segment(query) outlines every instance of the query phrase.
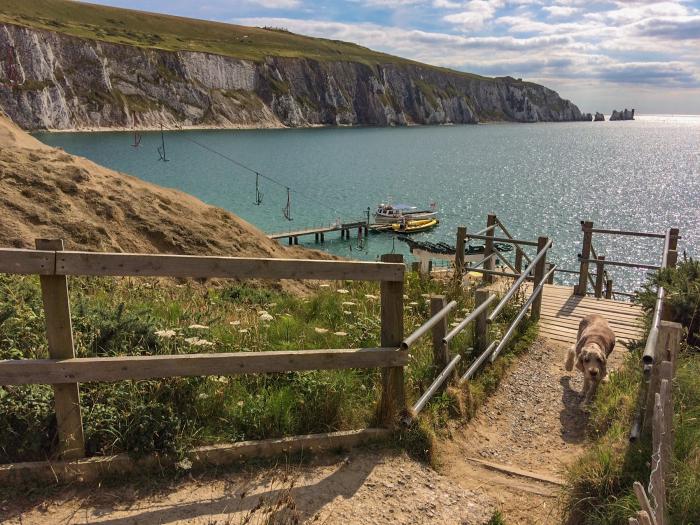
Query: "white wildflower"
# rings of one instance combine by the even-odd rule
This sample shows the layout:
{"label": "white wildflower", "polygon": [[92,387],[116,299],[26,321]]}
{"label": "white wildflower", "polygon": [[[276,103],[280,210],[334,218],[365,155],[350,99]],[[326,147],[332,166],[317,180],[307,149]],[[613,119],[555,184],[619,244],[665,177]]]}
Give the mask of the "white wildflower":
{"label": "white wildflower", "polygon": [[266,312],[262,314],[261,314],[259,319],[262,321],[271,321],[275,318],[273,316]]}
{"label": "white wildflower", "polygon": [[249,332],[250,331],[246,328],[242,328],[244,329],[239,329],[239,333],[240,333],[244,334]]}
{"label": "white wildflower", "polygon": [[170,338],[175,336],[176,335],[176,331],[171,329],[167,329],[165,330],[159,330],[155,331],[155,333],[158,337],[165,338]]}
{"label": "white wildflower", "polygon": [[235,321],[231,321],[229,324],[233,326],[238,326],[242,323],[241,322],[240,320],[233,320]]}
{"label": "white wildflower", "polygon": [[329,288],[330,286],[330,284],[324,283],[319,285],[320,288]]}
{"label": "white wildflower", "polygon": [[347,333],[342,331],[337,331],[339,332],[334,332],[334,334],[333,335],[341,337],[344,337],[348,335]]}
{"label": "white wildflower", "polygon": [[198,324],[192,324],[187,328],[192,329],[199,329],[204,330],[209,329],[209,326]]}
{"label": "white wildflower", "polygon": [[350,301],[349,301],[342,302],[342,305],[345,306],[354,306],[357,304],[355,303]]}
{"label": "white wildflower", "polygon": [[411,306],[416,306],[420,303],[413,301],[408,304]]}
{"label": "white wildflower", "polygon": [[409,296],[405,294],[403,296],[404,301],[405,300],[409,299]]}
{"label": "white wildflower", "polygon": [[349,292],[349,290],[342,288],[335,290],[340,294],[348,294]]}
{"label": "white wildflower", "polygon": [[323,334],[327,333],[329,330],[325,328],[315,327],[314,329],[316,333]]}
{"label": "white wildflower", "polygon": [[260,316],[268,314],[269,313],[265,310],[261,310],[257,311],[258,312],[256,313]]}
{"label": "white wildflower", "polygon": [[365,298],[372,300],[374,300],[378,299],[378,296],[371,294],[365,294]]}

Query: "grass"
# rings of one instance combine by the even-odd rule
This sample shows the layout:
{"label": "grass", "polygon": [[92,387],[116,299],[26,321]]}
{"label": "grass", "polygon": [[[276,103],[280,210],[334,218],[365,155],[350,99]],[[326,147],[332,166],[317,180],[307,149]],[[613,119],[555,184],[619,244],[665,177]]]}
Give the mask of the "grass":
{"label": "grass", "polygon": [[[343,282],[327,285],[310,297],[297,297],[274,290],[233,284],[206,287],[192,282],[178,283],[152,279],[70,278],[70,295],[76,352],[79,357],[96,356],[176,354],[211,352],[265,351],[275,349],[376,347],[380,330],[379,290],[375,283]],[[341,370],[217,377],[202,377],[81,384],[81,398],[86,444],[89,455],[103,455],[126,451],[136,457],[155,452],[178,454],[196,445],[359,428],[373,425],[380,388],[380,370]],[[46,385],[0,387],[0,449],[0,462],[42,460],[55,455],[57,441],[52,389]],[[0,276],[0,359],[44,358],[48,357],[39,284],[35,277]],[[451,285],[446,291],[440,282],[422,280],[410,273],[406,280],[405,333],[409,333],[429,317],[429,294],[445,292],[458,301],[461,313],[473,309],[473,293]],[[406,371],[407,399],[411,403],[427,388],[435,374],[429,336],[414,348]],[[445,394],[427,407],[421,433],[410,438],[413,450],[425,449],[425,438],[440,428],[461,401],[458,395]],[[494,389],[514,349],[473,381],[469,403],[471,407]],[[452,349],[464,352],[466,366],[471,360],[470,333],[457,337]]]}
{"label": "grass", "polygon": [[[628,439],[642,377],[641,357],[642,343],[631,349],[620,371],[613,375],[610,382],[602,385],[591,408],[589,432],[591,443],[586,454],[570,467],[568,474],[568,489],[563,507],[571,524],[608,525],[624,523],[640,509],[632,490],[633,481],[640,481],[645,487],[649,480],[651,451],[650,436],[643,434],[638,442],[630,444]],[[667,299],[674,321],[682,323],[686,333],[673,386],[675,443],[671,474],[667,488],[667,505],[671,523],[681,525],[700,525],[700,351],[697,332],[700,300],[700,265],[691,259],[686,259],[675,269],[667,269],[652,275],[637,299],[651,316],[656,295],[654,284],[661,283],[667,290]]]}
{"label": "grass", "polygon": [[351,61],[373,66],[390,63],[421,66],[449,73],[458,77],[492,80],[486,77],[430,66],[379,52],[348,42],[303,36],[278,28],[258,28],[151,13],[76,2],[68,0],[4,0],[0,5],[0,22],[53,31],[73,36],[120,44],[171,51],[195,51],[218,54],[260,62],[269,56],[296,58],[306,58],[322,61]]}

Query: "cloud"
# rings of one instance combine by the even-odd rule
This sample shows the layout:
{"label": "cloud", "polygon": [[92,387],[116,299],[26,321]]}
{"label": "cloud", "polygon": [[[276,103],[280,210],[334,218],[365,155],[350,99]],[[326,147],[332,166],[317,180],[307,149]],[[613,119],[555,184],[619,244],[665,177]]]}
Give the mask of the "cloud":
{"label": "cloud", "polygon": [[301,0],[247,0],[248,4],[253,4],[268,9],[293,9],[301,6]]}
{"label": "cloud", "polygon": [[625,84],[638,84],[686,87],[700,87],[700,76],[691,64],[680,62],[633,62],[613,65],[603,68],[597,73],[598,78],[606,81]]}
{"label": "cloud", "polygon": [[472,0],[465,3],[462,11],[444,16],[443,20],[458,27],[462,31],[467,32],[479,30],[484,26],[486,22],[494,18],[496,11],[503,5],[501,1],[497,0]]}
{"label": "cloud", "polygon": [[568,6],[562,6],[555,5],[551,6],[546,6],[542,8],[544,11],[548,12],[551,17],[567,17],[581,12],[581,8],[572,7]]}

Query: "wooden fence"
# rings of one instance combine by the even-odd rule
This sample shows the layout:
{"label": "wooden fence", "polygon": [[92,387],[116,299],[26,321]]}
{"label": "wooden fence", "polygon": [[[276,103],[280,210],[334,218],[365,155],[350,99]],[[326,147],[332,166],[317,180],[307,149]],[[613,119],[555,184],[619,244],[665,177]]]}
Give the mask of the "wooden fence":
{"label": "wooden fence", "polygon": [[633,518],[628,519],[630,524],[653,525],[670,525],[667,512],[666,489],[670,479],[674,444],[672,384],[676,369],[682,329],[680,324],[661,320],[658,325],[658,334],[656,338],[650,376],[646,394],[644,413],[644,431],[651,431],[652,437],[651,475],[646,490],[640,482],[634,482],[634,491],[642,510]]}
{"label": "wooden fence", "polygon": [[[462,385],[471,379],[479,368],[489,359],[492,363],[513,337],[529,310],[531,320],[539,319],[544,284],[551,282],[556,267],[546,263],[547,254],[553,242],[546,237],[539,237],[537,241],[514,239],[495,214],[489,214],[486,228],[474,234],[468,234],[466,227],[458,227],[454,270],[461,279],[465,272],[474,271],[482,273],[485,286],[476,291],[476,308],[457,323],[451,331],[447,331],[447,317],[457,304],[453,301],[447,305],[443,296],[431,298],[432,317],[403,341],[402,348],[407,350],[420,338],[431,331],[433,343],[433,364],[439,372],[431,385],[412,407],[407,418],[409,422],[426,406],[428,401],[450,381]],[[522,285],[528,279],[534,280],[532,292],[500,339],[489,341],[489,324],[494,322]],[[460,378],[457,374],[457,366],[461,360],[461,354],[451,355],[450,342],[470,325],[474,325],[474,343],[479,355],[468,367]],[[482,259],[472,265],[466,265],[464,259],[466,239],[485,240],[485,250]],[[497,296],[488,285],[493,282],[495,275],[513,278],[514,282],[489,313],[490,306],[496,302]],[[516,262],[513,266],[495,246],[495,242],[513,244],[516,250]],[[500,259],[512,272],[495,271],[495,259]],[[536,253],[530,258],[521,246],[532,246],[537,248]],[[495,231],[497,227],[503,231],[504,237],[495,237]],[[529,265],[523,270],[522,266],[523,258]]]}
{"label": "wooden fence", "polygon": [[[36,240],[36,250],[0,249],[0,274],[34,274],[40,277],[50,359],[0,360],[0,385],[49,384],[53,386],[59,445],[59,458],[66,460],[82,458],[85,454],[79,387],[81,382],[205,375],[224,375],[328,369],[363,368],[382,368],[382,390],[378,408],[378,420],[382,426],[391,427],[405,407],[403,369],[408,361],[408,350],[401,348],[403,337],[403,300],[405,267],[401,255],[389,254],[381,257],[381,262],[364,262],[137,254],[64,251],[62,240]],[[379,281],[381,294],[381,343],[377,348],[309,350],[83,358],[75,358],[68,288],[68,276],[149,276],[195,278],[346,280]]]}
{"label": "wooden fence", "polygon": [[[613,266],[657,270],[666,266],[675,266],[677,259],[677,243],[680,238],[678,228],[672,228],[663,233],[640,232],[594,228],[592,221],[581,221],[581,228],[583,233],[582,250],[579,256],[580,267],[578,273],[579,281],[574,290],[575,295],[586,296],[589,282],[596,298],[606,297],[611,300],[615,295],[628,296],[633,294],[613,290],[613,281],[608,274],[606,266]],[[630,262],[606,260],[605,255],[598,255],[594,247],[593,240],[593,234],[597,234],[643,238],[665,239],[661,265],[654,265]],[[595,273],[590,271],[591,264],[595,266]]]}

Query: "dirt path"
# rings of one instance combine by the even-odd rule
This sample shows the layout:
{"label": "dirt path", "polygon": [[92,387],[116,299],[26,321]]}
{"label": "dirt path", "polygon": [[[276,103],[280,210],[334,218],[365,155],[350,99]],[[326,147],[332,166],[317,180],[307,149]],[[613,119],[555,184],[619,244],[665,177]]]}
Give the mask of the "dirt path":
{"label": "dirt path", "polygon": [[[512,367],[495,393],[467,426],[453,429],[454,440],[442,443],[440,453],[444,466],[444,473],[469,490],[482,489],[496,500],[508,523],[529,524],[550,524],[559,522],[557,500],[561,492],[565,467],[573,462],[583,452],[587,415],[579,408],[582,374],[565,372],[563,365],[568,345],[540,341]],[[612,362],[613,368],[620,357]]]}
{"label": "dirt path", "polygon": [[0,503],[0,523],[16,525],[39,524],[43,525],[92,524],[112,525],[153,524],[251,525],[309,523],[354,525],[365,524],[450,524],[481,525],[487,521],[494,507],[494,501],[482,489],[470,490],[457,486],[448,478],[398,452],[383,450],[357,450],[346,456],[317,458],[309,465],[260,470],[256,468],[215,476],[205,476],[176,483],[170,486],[145,489],[132,482],[130,488],[80,488],[65,490],[49,501],[38,505],[20,499]]}

